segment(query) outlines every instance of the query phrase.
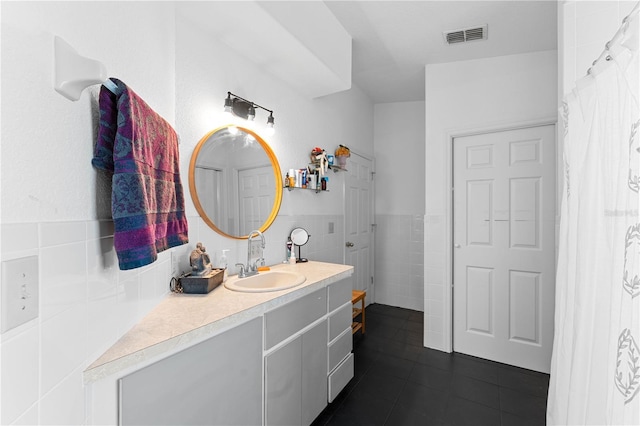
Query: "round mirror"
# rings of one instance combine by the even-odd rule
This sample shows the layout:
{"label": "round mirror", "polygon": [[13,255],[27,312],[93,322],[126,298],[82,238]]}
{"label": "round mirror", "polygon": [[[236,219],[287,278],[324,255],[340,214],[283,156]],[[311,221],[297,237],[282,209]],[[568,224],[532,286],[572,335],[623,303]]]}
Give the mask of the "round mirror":
{"label": "round mirror", "polygon": [[292,241],[295,245],[299,246],[303,245],[307,243],[309,238],[309,235],[305,229],[301,228],[296,228],[291,231],[290,237]]}
{"label": "round mirror", "polygon": [[301,253],[301,246],[306,244],[308,241],[310,236],[307,231],[303,228],[295,228],[291,231],[290,238],[294,245],[298,246],[298,256],[296,261],[297,263],[304,262],[308,262],[308,259],[302,258]]}
{"label": "round mirror", "polygon": [[200,217],[215,231],[225,236],[238,239],[247,238],[249,232],[256,229],[265,232],[276,218],[282,199],[281,171],[275,155],[267,143],[253,131],[242,127],[229,125],[211,131],[200,140],[193,152],[189,169],[189,185],[192,198]]}

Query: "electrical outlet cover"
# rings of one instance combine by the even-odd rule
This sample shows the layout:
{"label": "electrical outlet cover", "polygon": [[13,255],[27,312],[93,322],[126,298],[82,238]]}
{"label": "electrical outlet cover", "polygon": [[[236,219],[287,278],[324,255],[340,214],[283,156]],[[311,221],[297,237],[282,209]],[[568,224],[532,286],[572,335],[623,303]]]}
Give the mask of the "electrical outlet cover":
{"label": "electrical outlet cover", "polygon": [[5,332],[38,317],[39,311],[39,279],[38,271],[39,267],[38,256],[30,256],[26,257],[2,262],[1,269],[1,299],[2,303],[1,332]]}

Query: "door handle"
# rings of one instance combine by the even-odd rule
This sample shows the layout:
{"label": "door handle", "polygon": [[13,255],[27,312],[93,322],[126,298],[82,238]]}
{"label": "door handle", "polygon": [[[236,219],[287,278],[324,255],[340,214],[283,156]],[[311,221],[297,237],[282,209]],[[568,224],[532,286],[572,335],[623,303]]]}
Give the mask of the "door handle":
{"label": "door handle", "polygon": [[346,247],[354,247],[354,243],[350,242],[346,242]]}
{"label": "door handle", "polygon": [[459,244],[454,244],[454,248],[461,248],[461,245]]}

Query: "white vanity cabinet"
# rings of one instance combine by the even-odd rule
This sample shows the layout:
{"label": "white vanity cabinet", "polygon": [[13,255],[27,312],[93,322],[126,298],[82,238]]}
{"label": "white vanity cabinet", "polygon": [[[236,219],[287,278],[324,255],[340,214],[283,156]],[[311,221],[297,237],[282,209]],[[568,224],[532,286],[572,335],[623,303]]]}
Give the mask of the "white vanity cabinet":
{"label": "white vanity cabinet", "polygon": [[105,353],[84,371],[84,379],[90,404],[87,415],[91,424],[256,425],[310,424],[353,376],[353,365],[350,306],[353,266],[308,261],[297,265],[276,265],[273,269],[294,271],[306,275],[306,283],[288,291],[245,294],[220,287],[200,298],[171,294]]}
{"label": "white vanity cabinet", "polygon": [[353,363],[351,327],[351,278],[346,278],[275,309],[265,314],[265,425],[309,425],[346,385],[353,376]]}
{"label": "white vanity cabinet", "polygon": [[327,292],[325,287],[266,313],[265,320],[265,425],[287,425],[310,424],[326,405],[327,397],[326,365],[327,361]]}
{"label": "white vanity cabinet", "polygon": [[329,323],[328,350],[328,402],[332,402],[339,393],[354,376],[354,360],[352,352],[352,306],[351,302],[352,278],[348,278],[328,285],[328,319]]}
{"label": "white vanity cabinet", "polygon": [[262,317],[258,317],[119,379],[119,425],[259,425],[262,421],[262,350],[261,346],[263,323]]}

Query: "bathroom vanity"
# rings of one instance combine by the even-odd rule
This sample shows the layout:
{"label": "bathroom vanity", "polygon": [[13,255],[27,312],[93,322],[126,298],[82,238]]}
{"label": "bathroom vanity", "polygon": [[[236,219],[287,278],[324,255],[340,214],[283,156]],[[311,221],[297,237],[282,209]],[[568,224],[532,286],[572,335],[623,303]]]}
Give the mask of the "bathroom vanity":
{"label": "bathroom vanity", "polygon": [[351,317],[352,266],[309,261],[294,265],[276,265],[272,270],[296,272],[305,276],[307,280],[299,286],[279,291],[249,293],[233,291],[221,285],[206,295],[171,294],[84,372],[87,393],[92,402],[90,423],[147,424],[222,424],[255,425],[310,424],[329,402],[333,400],[353,376]]}

